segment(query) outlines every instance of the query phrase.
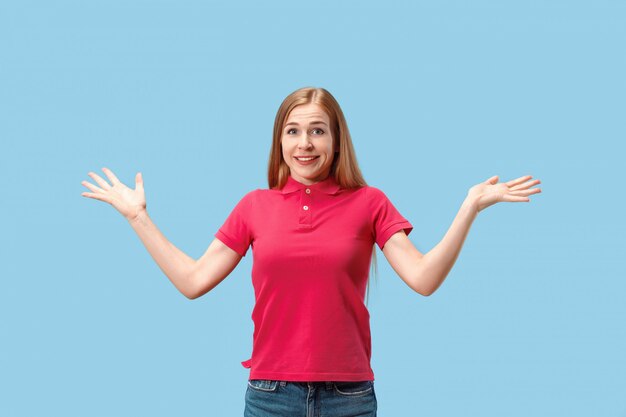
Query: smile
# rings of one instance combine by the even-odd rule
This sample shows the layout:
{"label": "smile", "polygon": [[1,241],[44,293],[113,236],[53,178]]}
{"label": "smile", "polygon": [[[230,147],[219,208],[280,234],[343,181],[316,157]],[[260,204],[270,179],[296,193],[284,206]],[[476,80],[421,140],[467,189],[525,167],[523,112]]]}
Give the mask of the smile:
{"label": "smile", "polygon": [[314,157],[310,157],[299,159],[301,158],[295,157],[293,158],[301,165],[310,165],[314,163],[319,157],[320,156],[316,156]]}

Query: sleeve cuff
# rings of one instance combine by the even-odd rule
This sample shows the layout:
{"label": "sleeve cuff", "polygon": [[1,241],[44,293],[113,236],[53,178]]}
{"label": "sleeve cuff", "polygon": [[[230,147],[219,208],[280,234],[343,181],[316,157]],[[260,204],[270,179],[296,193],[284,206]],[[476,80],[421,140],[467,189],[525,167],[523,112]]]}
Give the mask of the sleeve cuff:
{"label": "sleeve cuff", "polygon": [[413,227],[410,222],[406,221],[399,222],[393,223],[386,227],[381,234],[377,237],[376,242],[380,249],[382,250],[385,244],[390,237],[397,232],[403,229],[408,237],[409,233],[410,234],[413,229]]}
{"label": "sleeve cuff", "polygon": [[245,257],[248,249],[248,247],[244,247],[235,240],[231,238],[225,234],[220,230],[219,230],[213,235],[230,248],[239,254],[243,257]]}

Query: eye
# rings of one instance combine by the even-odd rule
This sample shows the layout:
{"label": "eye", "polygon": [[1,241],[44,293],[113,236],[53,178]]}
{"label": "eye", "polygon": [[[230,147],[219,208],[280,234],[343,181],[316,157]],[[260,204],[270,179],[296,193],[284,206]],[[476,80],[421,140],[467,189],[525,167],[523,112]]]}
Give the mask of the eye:
{"label": "eye", "polygon": [[313,129],[313,131],[318,131],[322,132],[319,134],[324,134],[324,131],[322,129],[316,128],[317,129]]}
{"label": "eye", "polygon": [[295,130],[297,129],[292,128],[290,129],[288,129],[286,133],[289,134],[290,134],[290,132]]}

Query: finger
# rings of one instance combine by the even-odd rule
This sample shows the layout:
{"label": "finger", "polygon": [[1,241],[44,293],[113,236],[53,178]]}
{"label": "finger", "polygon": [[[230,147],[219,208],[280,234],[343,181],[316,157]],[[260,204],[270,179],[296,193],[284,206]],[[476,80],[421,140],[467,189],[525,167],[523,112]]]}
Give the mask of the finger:
{"label": "finger", "polygon": [[87,197],[110,203],[104,194],[98,194],[86,192],[83,192],[81,195],[85,197]]}
{"label": "finger", "polygon": [[82,181],[81,184],[85,186],[91,190],[96,193],[104,193],[104,190],[86,181]]}
{"label": "finger", "polygon": [[513,190],[509,190],[509,193],[519,195],[523,195],[521,194],[517,194],[520,193],[527,193],[524,195],[539,193],[541,192],[541,188],[532,188],[528,189],[524,188],[519,188],[521,189]]}
{"label": "finger", "polygon": [[512,190],[517,190],[526,189],[530,187],[541,183],[541,181],[537,179],[526,183],[520,184],[510,188]]}
{"label": "finger", "polygon": [[96,174],[92,172],[90,172],[87,174],[93,178],[104,190],[108,190],[112,187],[106,181]]}
{"label": "finger", "polygon": [[111,170],[105,167],[102,168],[103,171],[107,176],[113,185],[114,184],[120,183],[119,179],[116,176]]}
{"label": "finger", "polygon": [[484,182],[486,184],[496,184],[498,180],[499,175],[495,175],[491,177]]}
{"label": "finger", "polygon": [[543,191],[539,188],[536,188],[528,190],[529,194],[528,195],[541,193]]}
{"label": "finger", "polygon": [[511,187],[517,185],[526,181],[533,177],[530,175],[525,175],[527,176],[520,177],[516,179],[509,181],[505,183],[508,187]]}
{"label": "finger", "polygon": [[135,180],[136,184],[136,188],[143,190],[143,180],[141,172],[138,172],[136,175]]}
{"label": "finger", "polygon": [[538,193],[542,192],[541,191],[541,189],[532,189],[530,190],[522,190],[512,191],[508,193],[509,195],[518,196],[526,196]]}

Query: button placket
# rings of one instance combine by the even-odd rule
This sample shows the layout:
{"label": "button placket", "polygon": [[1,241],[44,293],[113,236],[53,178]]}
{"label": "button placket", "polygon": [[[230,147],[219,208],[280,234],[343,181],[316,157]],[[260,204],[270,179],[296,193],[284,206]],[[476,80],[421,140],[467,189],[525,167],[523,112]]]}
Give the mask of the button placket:
{"label": "button placket", "polygon": [[306,188],[301,190],[300,206],[299,209],[300,213],[299,218],[299,226],[306,227],[311,227],[311,217],[312,219],[311,210],[311,204],[312,200],[310,188]]}

